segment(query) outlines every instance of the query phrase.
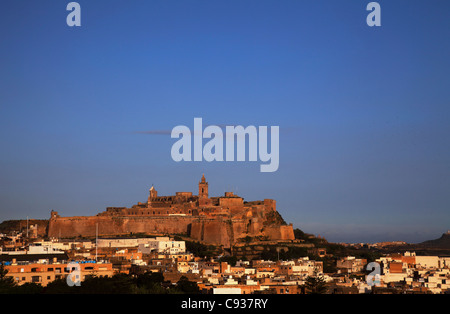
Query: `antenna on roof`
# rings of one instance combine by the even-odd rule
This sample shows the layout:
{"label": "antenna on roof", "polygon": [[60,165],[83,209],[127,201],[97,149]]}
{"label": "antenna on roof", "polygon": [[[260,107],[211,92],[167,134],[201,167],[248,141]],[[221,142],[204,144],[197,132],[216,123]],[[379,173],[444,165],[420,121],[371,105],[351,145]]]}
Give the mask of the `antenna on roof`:
{"label": "antenna on roof", "polygon": [[98,223],[96,223],[96,253],[95,260],[97,261],[98,245]]}

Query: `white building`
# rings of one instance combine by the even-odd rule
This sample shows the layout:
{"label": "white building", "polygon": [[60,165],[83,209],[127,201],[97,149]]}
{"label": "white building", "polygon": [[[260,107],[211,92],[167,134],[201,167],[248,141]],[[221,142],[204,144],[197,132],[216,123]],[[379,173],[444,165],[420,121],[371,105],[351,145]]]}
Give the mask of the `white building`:
{"label": "white building", "polygon": [[250,276],[247,276],[245,282],[246,285],[258,285],[258,282],[250,278]]}
{"label": "white building", "polygon": [[119,239],[97,239],[97,246],[100,248],[118,248],[133,247],[137,247],[141,244],[146,243],[150,241],[155,239],[149,238],[134,238],[130,239],[122,238],[124,239],[117,238]]}
{"label": "white building", "polygon": [[233,288],[229,287],[231,288],[213,288],[213,294],[241,294],[241,288]]}
{"label": "white building", "polygon": [[167,237],[158,237],[154,239],[148,239],[147,243],[142,243],[138,245],[139,251],[144,254],[148,254],[152,252],[162,253],[167,254],[181,254],[186,252],[185,241],[176,241]]}
{"label": "white building", "polygon": [[231,275],[229,276],[227,277],[229,278],[224,278],[224,285],[238,285],[238,281],[236,281]]}
{"label": "white building", "polygon": [[424,268],[438,268],[439,266],[439,257],[437,256],[417,256],[415,257],[416,263],[416,267],[418,267],[420,266]]}
{"label": "white building", "polygon": [[28,248],[28,254],[56,254],[60,253],[61,254],[65,252],[56,247],[54,247],[53,243],[49,242],[46,243],[38,243],[30,244]]}

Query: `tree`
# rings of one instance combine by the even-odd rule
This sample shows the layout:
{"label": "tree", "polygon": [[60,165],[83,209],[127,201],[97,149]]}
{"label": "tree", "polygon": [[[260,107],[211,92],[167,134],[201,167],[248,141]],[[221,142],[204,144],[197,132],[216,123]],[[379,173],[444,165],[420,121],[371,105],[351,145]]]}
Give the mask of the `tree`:
{"label": "tree", "polygon": [[323,275],[319,275],[317,269],[315,269],[313,274],[312,276],[308,276],[305,282],[306,293],[309,294],[324,294],[327,290],[326,283],[324,278]]}
{"label": "tree", "polygon": [[163,288],[162,283],[164,282],[164,278],[163,274],[159,272],[155,273],[149,272],[145,273],[137,276],[136,280],[136,284],[138,289],[138,293],[146,293],[159,294],[166,293],[165,289]]}
{"label": "tree", "polygon": [[306,234],[301,230],[297,228],[295,229],[294,230],[294,235],[295,239],[301,239],[306,240],[307,238]]}
{"label": "tree", "polygon": [[67,285],[66,279],[57,279],[47,284],[49,285],[43,288],[43,293],[54,294],[70,294],[79,293],[80,289],[80,287],[76,286],[71,287]]}
{"label": "tree", "polygon": [[23,284],[14,288],[14,293],[17,294],[38,294],[42,293],[43,289],[42,285],[38,283],[31,283],[27,282]]}
{"label": "tree", "polygon": [[214,256],[214,252],[216,248],[212,245],[206,245],[199,242],[191,241],[185,241],[187,251],[191,252],[192,253],[196,256],[204,257],[206,258],[210,258]]}
{"label": "tree", "polygon": [[5,268],[3,263],[0,263],[0,293],[11,293],[14,288],[16,285],[13,278],[9,276],[7,276],[8,270]]}
{"label": "tree", "polygon": [[235,256],[223,256],[217,261],[222,262],[227,262],[229,265],[234,266],[236,265],[237,261],[237,257]]}
{"label": "tree", "polygon": [[196,294],[200,293],[199,287],[198,286],[196,282],[189,281],[187,277],[183,276],[179,279],[179,280],[176,285],[176,289],[181,291],[182,292],[188,294]]}

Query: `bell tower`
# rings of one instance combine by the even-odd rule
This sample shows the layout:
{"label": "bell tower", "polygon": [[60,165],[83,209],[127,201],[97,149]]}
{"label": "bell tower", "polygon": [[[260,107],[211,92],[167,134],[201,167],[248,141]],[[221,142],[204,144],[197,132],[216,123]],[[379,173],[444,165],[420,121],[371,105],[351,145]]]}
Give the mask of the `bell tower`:
{"label": "bell tower", "polygon": [[199,199],[207,199],[208,197],[208,182],[206,182],[204,174],[203,175],[200,182],[199,183],[199,195],[198,193]]}
{"label": "bell tower", "polygon": [[157,197],[157,191],[155,190],[153,184],[149,191],[148,204],[150,206],[153,199]]}
{"label": "bell tower", "polygon": [[152,198],[156,198],[157,196],[157,191],[155,190],[153,184],[149,191],[150,197]]}

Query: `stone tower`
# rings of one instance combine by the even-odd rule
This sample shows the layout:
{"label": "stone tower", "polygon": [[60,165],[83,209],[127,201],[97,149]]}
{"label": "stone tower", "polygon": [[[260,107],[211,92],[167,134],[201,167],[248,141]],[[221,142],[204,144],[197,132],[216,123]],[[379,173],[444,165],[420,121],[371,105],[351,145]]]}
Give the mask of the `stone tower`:
{"label": "stone tower", "polygon": [[152,199],[156,198],[157,196],[157,191],[155,190],[153,184],[149,191],[148,204],[150,204]]}
{"label": "stone tower", "polygon": [[200,182],[199,183],[199,195],[198,193],[199,199],[208,198],[208,184],[205,180],[205,178],[204,173],[203,175]]}
{"label": "stone tower", "polygon": [[201,181],[199,182],[199,186],[198,203],[200,207],[206,207],[211,205],[211,200],[209,199],[208,190],[208,182],[206,182],[204,174],[203,175]]}

